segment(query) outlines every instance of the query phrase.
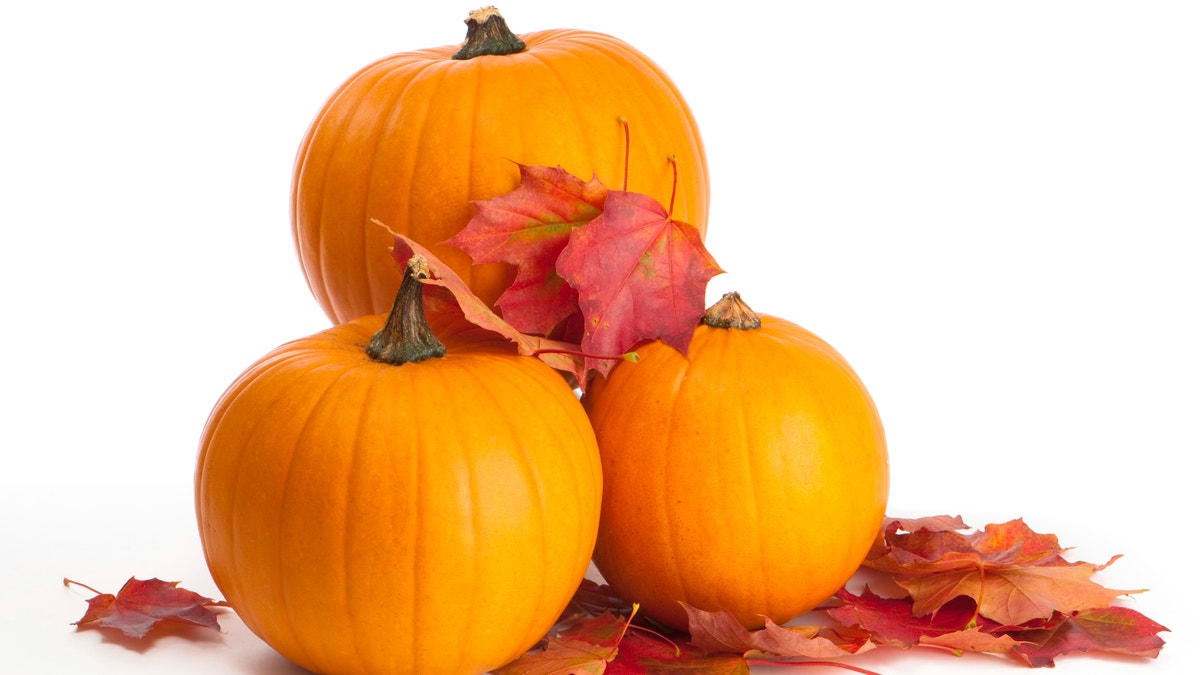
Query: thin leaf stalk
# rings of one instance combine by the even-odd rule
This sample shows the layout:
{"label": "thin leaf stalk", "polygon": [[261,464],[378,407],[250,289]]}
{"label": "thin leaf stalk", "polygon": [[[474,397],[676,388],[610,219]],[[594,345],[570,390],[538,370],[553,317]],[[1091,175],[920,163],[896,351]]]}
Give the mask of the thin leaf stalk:
{"label": "thin leaf stalk", "polygon": [[793,667],[814,666],[838,668],[858,673],[862,675],[881,675],[880,673],[863,668],[840,662],[834,661],[776,661],[764,659],[747,658],[745,662],[749,665],[764,665]]}
{"label": "thin leaf stalk", "polygon": [[668,161],[672,168],[673,175],[671,192],[667,214],[668,219],[672,217],[676,196],[678,180],[678,167],[676,155],[673,154],[668,157]]}
{"label": "thin leaf stalk", "polygon": [[80,582],[75,581],[68,578],[64,577],[63,582],[64,586],[69,587],[73,585],[83,588],[94,593],[102,596],[103,592]]}
{"label": "thin leaf stalk", "polygon": [[630,129],[628,119],[622,115],[617,118],[618,123],[623,127],[624,135],[624,169],[622,191],[628,191],[630,154]]}

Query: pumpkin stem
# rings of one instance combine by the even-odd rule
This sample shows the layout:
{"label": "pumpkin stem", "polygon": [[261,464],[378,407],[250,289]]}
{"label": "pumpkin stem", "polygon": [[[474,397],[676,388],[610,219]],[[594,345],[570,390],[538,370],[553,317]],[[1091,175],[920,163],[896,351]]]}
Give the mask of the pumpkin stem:
{"label": "pumpkin stem", "polygon": [[457,53],[452,56],[453,60],[466,60],[485,55],[508,55],[523,51],[527,45],[511,31],[495,6],[487,6],[471,12],[465,22],[468,28],[465,42]]}
{"label": "pumpkin stem", "polygon": [[723,294],[721,299],[708,308],[702,317],[702,321],[705,325],[716,328],[749,330],[758,329],[761,325],[761,319],[742,299],[738,292],[734,291]]}
{"label": "pumpkin stem", "polygon": [[420,280],[430,277],[426,258],[415,254],[407,263],[406,273],[396,296],[390,313],[384,325],[372,338],[366,348],[366,354],[374,360],[393,365],[415,362],[446,355],[446,348],[433,333],[426,319],[423,306],[423,285]]}

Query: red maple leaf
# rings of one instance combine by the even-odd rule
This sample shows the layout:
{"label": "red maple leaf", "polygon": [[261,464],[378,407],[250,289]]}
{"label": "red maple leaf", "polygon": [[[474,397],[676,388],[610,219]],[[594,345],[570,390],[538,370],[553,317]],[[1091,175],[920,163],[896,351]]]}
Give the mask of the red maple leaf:
{"label": "red maple leaf", "polygon": [[[578,291],[584,333],[580,347],[585,354],[613,355],[625,353],[644,340],[660,339],[684,354],[704,309],[706,283],[723,270],[705,248],[698,230],[689,224],[671,219],[666,209],[653,198],[633,192],[609,191],[601,214],[588,225],[574,230],[557,263],[557,273]],[[612,359],[585,358],[586,367],[606,374],[615,363]]]}
{"label": "red maple leaf", "polygon": [[843,588],[835,597],[841,604],[828,610],[828,614],[844,626],[861,628],[870,632],[874,640],[880,644],[904,648],[910,648],[919,645],[923,638],[930,638],[962,630],[976,620],[975,603],[970,599],[960,598],[947,604],[935,614],[916,616],[913,611],[913,601],[911,597],[893,598],[881,597],[867,588],[858,596]]}
{"label": "red maple leaf", "polygon": [[556,263],[573,230],[590,222],[601,213],[608,189],[595,178],[585,182],[560,167],[528,166],[520,165],[520,186],[513,191],[491,199],[474,202],[478,211],[464,228],[447,242],[463,250],[470,255],[474,263],[502,262],[516,265],[517,272],[513,284],[496,300],[505,320],[520,332],[547,335],[578,311],[577,292],[556,272]]}
{"label": "red maple leaf", "polygon": [[1054,657],[1073,652],[1100,651],[1153,658],[1157,656],[1165,642],[1156,634],[1169,630],[1134,610],[1124,607],[1108,607],[1065,614],[1058,613],[1041,627],[1009,633],[1020,642],[1013,650],[1031,665],[1037,667],[1054,666]]}
{"label": "red maple leaf", "polygon": [[64,585],[76,585],[94,592],[96,596],[88,600],[88,608],[83,617],[72,624],[80,627],[95,624],[101,627],[119,629],[127,636],[141,638],[160,622],[167,621],[198,625],[220,631],[213,607],[229,607],[228,603],[207,598],[189,590],[177,587],[179,582],[168,582],[157,579],[141,580],[131,577],[115,595],[101,592],[80,583],[64,578]]}

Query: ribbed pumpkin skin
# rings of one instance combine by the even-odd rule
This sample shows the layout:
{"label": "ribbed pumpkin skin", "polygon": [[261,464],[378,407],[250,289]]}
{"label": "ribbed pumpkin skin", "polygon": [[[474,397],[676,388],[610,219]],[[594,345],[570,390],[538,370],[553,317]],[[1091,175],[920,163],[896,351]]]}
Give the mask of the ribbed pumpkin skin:
{"label": "ribbed pumpkin skin", "polygon": [[452,61],[456,46],[401,53],[369,65],[344,83],[325,104],[302,141],[294,168],[292,195],[293,232],[300,263],[314,297],[334,323],[388,311],[402,275],[389,256],[391,237],[372,218],[416,240],[449,265],[489,304],[512,282],[512,267],[498,263],[471,267],[467,254],[443,242],[464,228],[474,214],[473,200],[493,198],[517,188],[520,179],[516,164],[560,166],[586,180],[596,175],[609,189],[621,189],[625,171],[625,135],[616,118],[623,115],[630,123],[629,189],[648,194],[666,205],[671,198],[672,170],[667,157],[674,155],[680,169],[673,216],[706,231],[709,194],[707,165],[699,130],[683,97],[659,66],[629,45],[608,35],[578,30],[550,30],[521,35],[528,47],[522,53]]}
{"label": "ribbed pumpkin skin", "polygon": [[780,624],[827,600],[854,574],[880,529],[888,493],[888,463],[883,429],[871,397],[845,360],[822,339],[789,322],[763,315],[761,329],[747,331],[699,326],[689,347],[690,360],[658,342],[638,348],[639,363],[621,363],[607,377],[591,384],[584,400],[600,445],[605,485],[600,531],[594,561],[603,576],[623,598],[641,603],[644,613],[668,624],[686,629],[686,617],[678,601],[709,611],[729,610],[747,627],[763,626],[765,615]]}
{"label": "ribbed pumpkin skin", "polygon": [[220,399],[204,430],[196,475],[196,505],[203,550],[217,586],[251,630],[294,663],[322,674],[480,674],[514,659],[545,634],[569,600],[588,567],[599,517],[601,478],[595,439],[583,410],[562,377],[535,359],[449,340],[447,357],[393,367],[371,361],[361,351],[383,318],[369,317],[284,345],[249,368]]}

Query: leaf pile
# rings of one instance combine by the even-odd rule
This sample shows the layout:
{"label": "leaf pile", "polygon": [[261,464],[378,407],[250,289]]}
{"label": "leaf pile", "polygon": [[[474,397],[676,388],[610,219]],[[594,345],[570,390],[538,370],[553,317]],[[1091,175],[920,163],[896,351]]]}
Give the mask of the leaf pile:
{"label": "leaf pile", "polygon": [[845,587],[827,605],[782,626],[769,621],[761,630],[746,630],[727,612],[702,610],[683,604],[690,620],[687,633],[669,632],[636,616],[636,607],[613,595],[609,588],[586,579],[554,632],[541,645],[499,671],[499,675],[642,675],[683,671],[695,675],[746,675],[751,664],[781,664],[819,661],[868,674],[839,660],[880,647],[944,649],[957,654],[973,652],[1011,657],[1032,667],[1053,667],[1055,658],[1074,652],[1095,651],[1154,658],[1165,644],[1157,634],[1169,630],[1132,609],[1111,604],[1120,597],[1141,591],[1108,589],[1091,580],[1092,575],[1118,558],[1101,565],[1066,560],[1055,536],[1033,532],[1020,518],[973,532],[957,517],[940,516],[920,519],[888,519],[882,527],[879,540],[863,564],[863,571],[902,591],[887,598],[866,587],[858,594]]}
{"label": "leaf pile", "polygon": [[96,593],[94,597],[88,600],[88,608],[83,617],[72,625],[82,627],[94,624],[100,627],[116,629],[133,638],[141,638],[161,622],[175,622],[200,626],[220,630],[213,607],[229,607],[228,603],[204,597],[192,591],[177,587],[180,582],[168,582],[157,579],[141,580],[131,577],[116,594],[103,593],[83,584],[64,578],[64,586],[76,585]]}

